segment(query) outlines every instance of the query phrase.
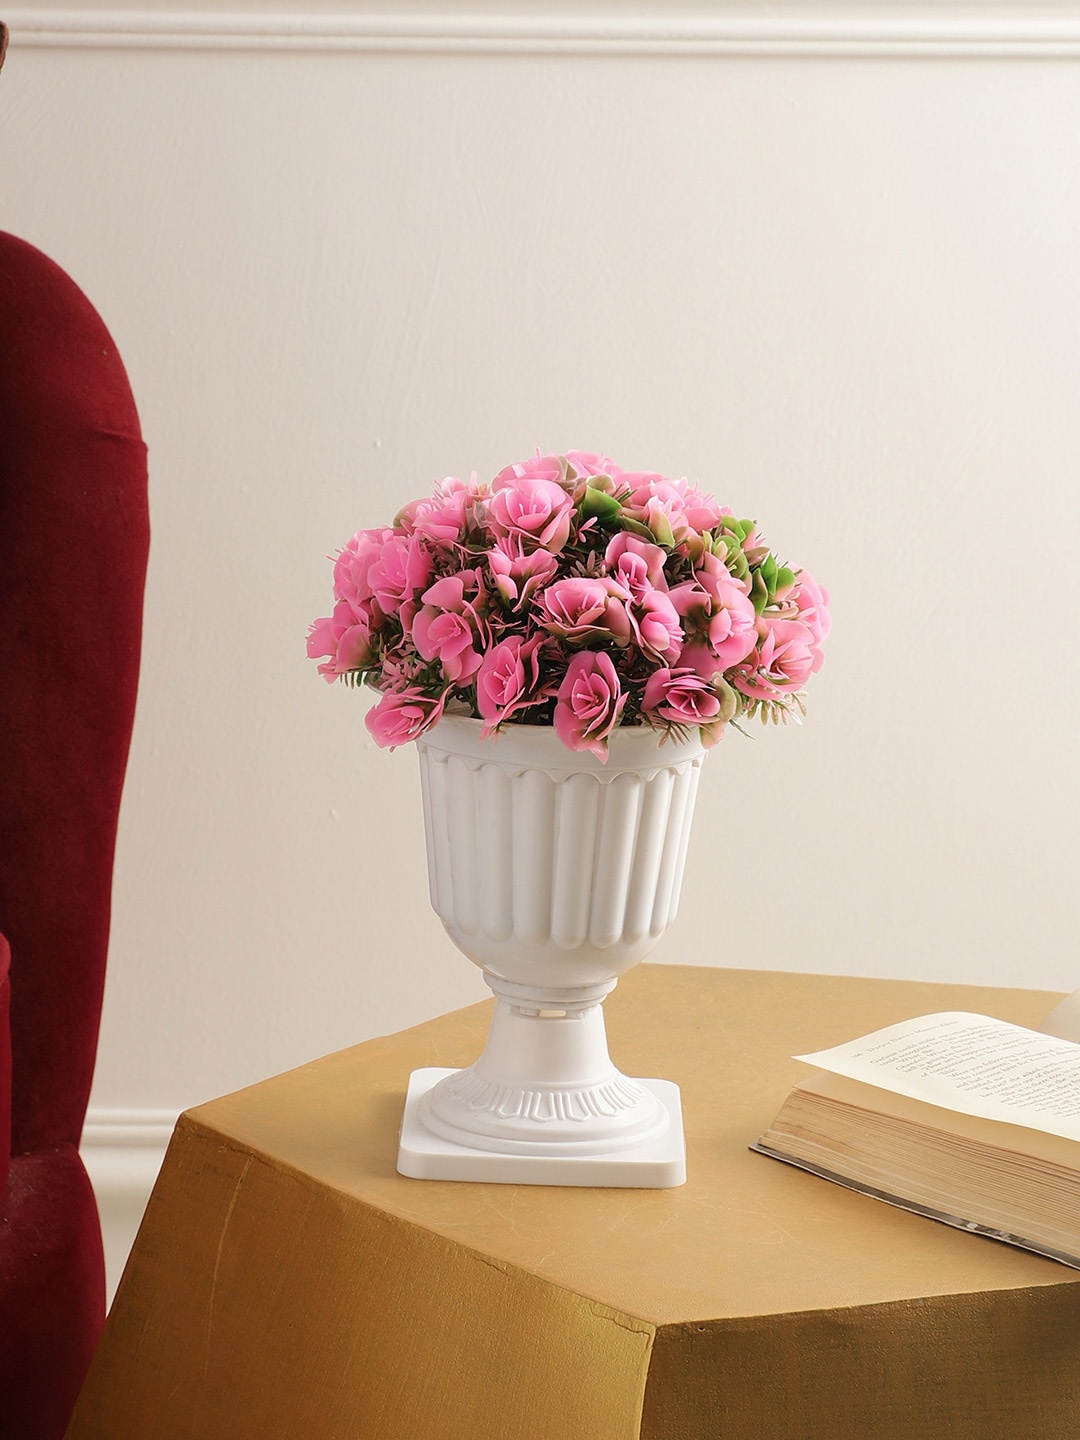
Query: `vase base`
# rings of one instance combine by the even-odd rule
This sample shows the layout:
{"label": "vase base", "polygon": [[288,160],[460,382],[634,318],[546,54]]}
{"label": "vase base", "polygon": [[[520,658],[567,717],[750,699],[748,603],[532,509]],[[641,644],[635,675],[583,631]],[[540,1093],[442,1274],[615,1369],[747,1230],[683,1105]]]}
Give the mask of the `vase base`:
{"label": "vase base", "polygon": [[673,1082],[657,1079],[637,1079],[633,1082],[652,1092],[670,1117],[666,1131],[635,1146],[606,1155],[512,1155],[471,1148],[437,1136],[424,1126],[418,1112],[422,1097],[440,1081],[455,1072],[451,1069],[429,1067],[414,1071],[410,1077],[401,1132],[397,1166],[399,1174],[418,1179],[560,1186],[622,1188],[672,1188],[686,1182],[685,1148],[679,1087]]}

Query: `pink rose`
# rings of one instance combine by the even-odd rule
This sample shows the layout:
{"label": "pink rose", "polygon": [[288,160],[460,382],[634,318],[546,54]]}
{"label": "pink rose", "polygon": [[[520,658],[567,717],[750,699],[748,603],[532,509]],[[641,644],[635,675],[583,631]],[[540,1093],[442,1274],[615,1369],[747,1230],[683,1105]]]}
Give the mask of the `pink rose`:
{"label": "pink rose", "polygon": [[488,494],[487,486],[478,482],[474,473],[468,482],[456,477],[447,477],[438,483],[431,497],[412,502],[399,513],[396,522],[409,533],[418,533],[435,549],[447,549],[464,537],[477,521],[476,511]]}
{"label": "pink rose", "polygon": [[800,570],[796,578],[796,586],[792,594],[798,613],[798,618],[810,631],[814,657],[813,672],[819,670],[824,659],[820,647],[831,631],[831,618],[828,608],[828,592],[820,586],[808,571]]}
{"label": "pink rose", "polygon": [[622,482],[630,487],[630,496],[625,506],[626,513],[648,528],[659,543],[671,547],[718,525],[723,513],[712,497],[701,493],[684,479],[672,480],[660,475],[639,472],[623,474]]}
{"label": "pink rose", "polygon": [[725,670],[745,659],[756,643],[756,626],[752,603],[745,596],[740,599],[715,611],[709,621],[708,630],[708,644],[720,668]]}
{"label": "pink rose", "polygon": [[538,451],[536,455],[522,462],[518,462],[505,467],[495,477],[492,483],[492,490],[516,487],[519,481],[537,479],[547,481],[561,482],[565,477],[565,466],[562,458],[554,455],[543,456]]}
{"label": "pink rose", "polygon": [[452,685],[458,685],[469,680],[481,664],[482,656],[474,647],[475,633],[467,620],[457,614],[436,612],[426,607],[420,610],[414,620],[412,635],[417,650],[426,661],[439,661],[444,678]]}
{"label": "pink rose", "polygon": [[388,528],[362,530],[356,533],[341,551],[334,564],[333,591],[335,599],[348,602],[358,617],[370,623],[374,593],[370,580],[371,569],[379,559],[384,545],[394,537],[394,531]]}
{"label": "pink rose", "polygon": [[619,723],[625,703],[618,676],[610,657],[602,652],[582,651],[573,656],[558,692],[554,715],[554,728],[564,744],[572,750],[590,750],[603,762],[607,757],[607,742],[611,732]]}
{"label": "pink rose", "polygon": [[597,453],[570,450],[563,457],[578,478],[587,478],[602,475],[617,479],[622,473],[620,467],[609,457]]}
{"label": "pink rose", "polygon": [[482,657],[476,647],[477,640],[482,646],[488,634],[482,613],[487,607],[487,595],[483,589],[480,570],[474,569],[441,578],[423,592],[421,607],[412,619],[411,638],[421,657],[428,661],[438,660],[446,680],[455,686],[469,680],[479,667]]}
{"label": "pink rose", "polygon": [[749,585],[747,581],[739,579],[729,571],[723,559],[710,552],[705,552],[697,563],[694,570],[694,580],[707,594],[712,606],[739,609],[744,608],[744,602],[752,612],[753,607],[749,599]]}
{"label": "pink rose", "polygon": [[357,619],[351,606],[345,601],[339,601],[332,616],[318,619],[311,626],[307,641],[307,654],[309,658],[327,657],[317,670],[331,684],[338,676],[370,667],[375,659],[370,630],[367,625]]}
{"label": "pink rose", "polygon": [[433,568],[432,555],[419,535],[392,534],[383,544],[378,559],[370,566],[369,581],[376,601],[386,616],[397,616],[405,604],[413,599],[430,581]]}
{"label": "pink rose", "polygon": [[724,726],[734,711],[734,695],[725,684],[721,692],[690,668],[657,670],[647,681],[642,702],[644,711],[656,720],[687,727],[699,727],[704,745],[710,747],[719,741]]}
{"label": "pink rose", "polygon": [[482,571],[476,566],[438,579],[425,590],[421,598],[424,605],[446,611],[470,616],[479,624],[480,617],[489,602],[484,586]]}
{"label": "pink rose", "polygon": [[636,598],[649,589],[668,590],[668,584],[664,569],[667,553],[663,548],[628,532],[621,531],[611,539],[605,552],[605,562],[609,573]]}
{"label": "pink rose", "polygon": [[690,669],[708,683],[718,676],[723,676],[723,668],[706,641],[692,640],[685,644],[678,658],[676,668],[683,670]]}
{"label": "pink rose", "polygon": [[569,537],[573,515],[573,499],[560,484],[551,479],[526,477],[500,485],[502,475],[494,483],[494,490],[487,508],[487,528],[496,540],[506,537],[518,539],[531,548],[541,547],[555,555],[564,547]]}
{"label": "pink rose", "polygon": [[435,700],[414,689],[384,694],[377,704],[366,713],[365,725],[379,746],[392,749],[412,741],[438,721],[442,713],[446,697],[445,692]]}
{"label": "pink rose", "polygon": [[583,577],[570,577],[552,583],[536,597],[537,622],[551,634],[567,640],[576,645],[584,645],[597,641],[625,646],[630,641],[631,625],[619,587],[609,580]]}
{"label": "pink rose", "polygon": [[684,512],[686,520],[697,533],[703,533],[714,529],[719,526],[723,518],[732,514],[731,508],[718,505],[713,496],[703,492],[683,480],[678,484],[687,486],[683,492],[685,507]]}
{"label": "pink rose", "polygon": [[690,620],[692,629],[706,638],[715,662],[714,670],[725,670],[745,659],[757,644],[756,612],[749,597],[747,585],[730,574],[721,560],[706,552],[694,573],[694,578],[671,591],[671,598],[680,615]]}
{"label": "pink rose", "polygon": [[534,593],[550,582],[558,572],[558,559],[545,549],[526,550],[520,538],[508,536],[498,540],[487,556],[496,587],[505,602],[520,610],[529,604]]}
{"label": "pink rose", "polygon": [[800,621],[788,619],[769,620],[766,616],[762,621],[765,633],[758,646],[735,670],[731,678],[734,685],[747,697],[769,700],[779,699],[801,687],[815,668],[811,630]]}
{"label": "pink rose", "polygon": [[544,637],[525,640],[518,636],[511,636],[496,645],[484,656],[476,676],[477,707],[484,724],[481,734],[486,737],[513,714],[537,703],[549,693],[549,688],[541,686],[539,653]]}
{"label": "pink rose", "polygon": [[644,654],[651,659],[672,662],[677,659],[684,642],[684,636],[676,609],[668,595],[661,590],[651,590],[642,595],[630,608],[630,619],[635,641]]}

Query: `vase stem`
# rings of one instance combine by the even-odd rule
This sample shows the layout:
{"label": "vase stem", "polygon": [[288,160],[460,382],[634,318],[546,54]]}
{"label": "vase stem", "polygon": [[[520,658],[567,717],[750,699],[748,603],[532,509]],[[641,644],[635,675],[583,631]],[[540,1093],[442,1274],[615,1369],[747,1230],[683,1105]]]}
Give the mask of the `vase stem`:
{"label": "vase stem", "polygon": [[484,972],[497,998],[485,1049],[475,1064],[446,1078],[427,1094],[421,1112],[425,1124],[442,1137],[478,1148],[523,1154],[614,1154],[663,1131],[669,1122],[666,1110],[651,1091],[617,1071],[608,1052],[602,1000],[616,984],[612,979],[583,987],[528,986]]}

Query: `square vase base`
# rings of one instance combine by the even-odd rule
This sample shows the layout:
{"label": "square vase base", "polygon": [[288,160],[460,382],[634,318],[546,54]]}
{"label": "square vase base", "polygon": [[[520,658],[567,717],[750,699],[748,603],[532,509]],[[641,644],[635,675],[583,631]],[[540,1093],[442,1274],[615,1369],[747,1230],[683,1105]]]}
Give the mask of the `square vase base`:
{"label": "square vase base", "polygon": [[401,1130],[397,1167],[399,1174],[418,1179],[583,1187],[672,1188],[686,1182],[685,1147],[679,1085],[665,1080],[636,1078],[635,1082],[655,1094],[669,1113],[670,1125],[663,1135],[638,1146],[609,1155],[591,1156],[544,1156],[501,1154],[468,1147],[443,1139],[427,1130],[419,1120],[418,1107],[422,1096],[443,1078],[456,1072],[452,1069],[422,1068],[411,1073]]}

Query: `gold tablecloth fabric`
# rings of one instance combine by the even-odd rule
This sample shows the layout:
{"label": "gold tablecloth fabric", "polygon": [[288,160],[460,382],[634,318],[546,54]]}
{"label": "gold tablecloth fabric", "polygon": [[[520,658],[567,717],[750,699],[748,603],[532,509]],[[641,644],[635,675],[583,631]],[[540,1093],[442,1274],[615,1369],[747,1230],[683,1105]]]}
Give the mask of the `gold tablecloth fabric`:
{"label": "gold tablecloth fabric", "polygon": [[918,1014],[960,1008],[1036,1025],[1058,997],[1046,992],[648,964],[627,975],[605,1005],[612,1056],[627,1074],[675,1079],[683,1090],[689,1181],[677,1190],[605,1190],[411,1181],[395,1173],[397,1134],[409,1072],[419,1066],[469,1064],[482,1046],[491,1002],[349,1049],[190,1111],[180,1118],[69,1433],[69,1440],[910,1440],[1075,1440],[1080,1434],[1080,1272],[895,1209],[748,1151],[805,1067],[790,1058]]}

